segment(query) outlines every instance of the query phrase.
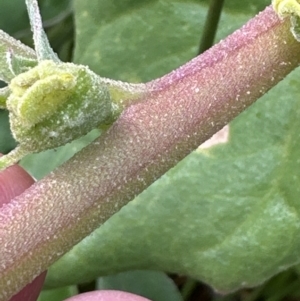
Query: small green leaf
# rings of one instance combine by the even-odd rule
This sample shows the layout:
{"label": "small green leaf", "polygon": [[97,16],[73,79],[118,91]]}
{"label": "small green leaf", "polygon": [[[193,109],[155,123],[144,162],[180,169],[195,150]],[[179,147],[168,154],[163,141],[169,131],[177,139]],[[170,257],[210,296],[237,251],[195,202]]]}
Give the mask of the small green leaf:
{"label": "small green leaf", "polygon": [[125,272],[115,275],[110,276],[102,277],[97,280],[97,289],[104,290],[119,290],[139,295],[149,299],[153,301],[183,301],[182,297],[173,281],[164,273],[155,271],[143,271],[133,271]]}
{"label": "small green leaf", "polygon": [[6,102],[8,97],[10,93],[10,89],[7,87],[3,87],[5,88],[0,88],[0,109],[6,109]]}
{"label": "small green leaf", "polygon": [[[30,48],[21,43],[20,41],[16,40],[1,30],[0,31],[0,79],[7,83],[8,83],[20,72],[24,72],[37,64],[35,52]],[[16,64],[18,67],[16,70]]]}
{"label": "small green leaf", "polygon": [[41,292],[37,301],[63,301],[68,298],[78,294],[78,290],[76,286],[69,286],[67,287],[58,288],[56,289],[44,290]]}
{"label": "small green leaf", "polygon": [[22,73],[27,71],[31,68],[33,68],[37,64],[36,60],[29,59],[25,57],[20,56],[17,54],[11,49],[9,49],[9,50],[7,53],[7,61],[12,74],[13,74],[16,76]]}
{"label": "small green leaf", "polygon": [[291,16],[291,23],[292,25],[291,30],[295,38],[299,43],[300,41],[300,15],[298,16]]}
{"label": "small green leaf", "polygon": [[16,145],[16,143],[11,134],[9,128],[9,123],[8,112],[0,109],[0,153],[5,154],[13,149]]}

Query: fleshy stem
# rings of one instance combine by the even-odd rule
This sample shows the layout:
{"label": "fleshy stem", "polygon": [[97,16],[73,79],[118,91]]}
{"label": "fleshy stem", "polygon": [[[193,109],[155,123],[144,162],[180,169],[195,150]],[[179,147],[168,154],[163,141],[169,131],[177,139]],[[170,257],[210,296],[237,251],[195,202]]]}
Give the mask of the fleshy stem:
{"label": "fleshy stem", "polygon": [[44,179],[38,182],[10,203],[0,208],[0,300],[5,301],[92,231],[209,137],[216,132],[282,79],[300,63],[300,45],[291,35],[289,20],[281,21],[274,12],[272,8],[268,8],[226,39],[190,62],[162,78],[146,84],[147,92],[143,93],[139,102],[128,107],[119,118],[102,136]]}
{"label": "fleshy stem", "polygon": [[198,54],[201,54],[212,46],[214,41],[217,29],[221,14],[224,2],[224,0],[211,0],[204,27],[202,35]]}

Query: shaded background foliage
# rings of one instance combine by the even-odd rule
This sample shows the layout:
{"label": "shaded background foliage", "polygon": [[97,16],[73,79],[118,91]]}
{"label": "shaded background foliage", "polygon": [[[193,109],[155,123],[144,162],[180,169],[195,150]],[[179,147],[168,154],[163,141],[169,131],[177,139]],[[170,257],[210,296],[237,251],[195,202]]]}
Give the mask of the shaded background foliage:
{"label": "shaded background foliage", "polygon": [[[198,280],[206,281],[220,291],[236,290],[246,285],[258,285],[273,275],[299,262],[299,220],[298,189],[299,167],[297,162],[299,145],[298,128],[298,70],[230,124],[230,138],[228,142],[208,149],[198,149],[184,160],[55,264],[49,271],[46,287],[52,289],[44,292],[39,300],[59,301],[77,292],[97,288],[116,288],[138,293],[155,301],[167,300],[243,300],[298,298],[300,294],[297,268],[286,270],[255,289],[245,289],[222,297]],[[102,76],[133,82],[149,81],[178,67],[195,56],[198,49],[209,1],[192,0],[188,1],[84,0],[40,0],[40,5],[45,27],[51,44],[62,60],[85,64]],[[24,158],[22,165],[37,179],[41,178],[71,156],[99,134],[97,129],[88,135],[64,147]],[[216,41],[224,38],[269,4],[268,0],[243,1],[227,0],[218,29]],[[0,19],[0,28],[31,46],[32,42],[24,0],[11,0],[1,2]],[[15,143],[10,134],[6,112],[0,110],[0,152],[7,152],[14,147]],[[164,272],[128,271],[136,269],[156,269],[174,273],[167,276]]]}

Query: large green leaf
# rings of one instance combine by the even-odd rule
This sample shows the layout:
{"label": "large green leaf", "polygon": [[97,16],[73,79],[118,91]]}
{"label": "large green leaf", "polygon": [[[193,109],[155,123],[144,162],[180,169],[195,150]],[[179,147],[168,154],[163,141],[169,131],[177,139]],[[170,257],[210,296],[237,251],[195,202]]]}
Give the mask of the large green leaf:
{"label": "large green leaf", "polygon": [[173,281],[164,273],[155,271],[146,271],[139,270],[135,271],[124,272],[116,275],[102,277],[97,280],[97,289],[106,290],[119,290],[128,292],[142,296],[147,298],[153,301],[183,301],[182,297]]}
{"label": "large green leaf", "polygon": [[[26,35],[31,36],[28,15],[26,9],[25,0],[10,0],[8,1],[1,1],[0,20],[0,29],[1,29],[9,34],[18,38],[26,36]],[[69,13],[71,4],[71,0],[40,0],[39,2],[41,13],[43,17],[44,25],[47,27],[55,25],[59,22]]]}
{"label": "large green leaf", "polygon": [[51,26],[60,22],[65,16],[69,14],[71,6],[71,0],[38,0],[41,12],[43,18],[43,22],[46,27]]}
{"label": "large green leaf", "polygon": [[[75,58],[76,62],[87,64],[96,72],[103,76],[127,81],[136,82],[146,81],[162,75],[176,68],[196,55],[198,50],[201,33],[205,20],[207,9],[207,1],[192,0],[184,1],[128,0],[124,1],[112,0],[89,1],[75,0],[74,5],[76,16],[77,32]],[[220,26],[218,38],[226,36],[249,19],[249,15],[235,13],[231,14],[225,9]],[[257,1],[251,4],[251,12],[256,9],[269,1]],[[230,5],[234,6],[240,1],[229,1]],[[243,12],[250,12],[245,6]]]}
{"label": "large green leaf", "polygon": [[28,17],[26,11],[25,1],[23,0],[12,0],[8,1],[1,1],[0,20],[0,29],[12,35],[21,30],[22,30],[27,27],[29,28],[29,24]]}

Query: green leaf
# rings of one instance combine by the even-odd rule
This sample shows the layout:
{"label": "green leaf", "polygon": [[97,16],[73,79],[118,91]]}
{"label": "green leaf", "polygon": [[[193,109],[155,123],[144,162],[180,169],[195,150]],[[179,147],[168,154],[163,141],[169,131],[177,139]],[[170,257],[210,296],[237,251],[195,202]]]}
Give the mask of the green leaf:
{"label": "green leaf", "polygon": [[299,43],[300,39],[300,16],[292,16],[291,19],[291,23],[292,25],[291,30],[295,38]]}
{"label": "green leaf", "polygon": [[23,72],[29,68],[33,67],[36,63],[36,56],[33,50],[7,34],[0,30],[0,79],[7,83],[16,76],[13,65],[19,64],[18,71]]}
{"label": "green leaf", "polygon": [[[74,5],[77,30],[75,54],[75,61],[81,63],[89,65],[91,69],[102,76],[132,82],[141,82],[150,80],[173,70],[197,55],[202,28],[204,24],[207,10],[207,1],[192,0],[188,1],[134,1],[130,0],[122,1],[89,1],[75,0]],[[249,15],[237,14],[231,17],[225,10],[219,27],[218,38],[226,36],[249,19]]]}
{"label": "green leaf", "polygon": [[0,153],[4,154],[7,153],[13,149],[16,145],[16,143],[11,134],[9,128],[8,112],[0,109]]}
{"label": "green leaf", "polygon": [[10,89],[6,86],[7,87],[0,88],[0,109],[6,109],[6,102],[8,97],[10,93]]}
{"label": "green leaf", "polygon": [[43,20],[43,23],[45,27],[47,27],[55,25],[62,21],[64,18],[70,14],[72,7],[72,1],[70,0],[41,0],[43,1],[39,1],[39,5]]}
{"label": "green leaf", "polygon": [[78,294],[78,291],[76,286],[69,286],[67,287],[58,288],[56,289],[44,290],[41,292],[37,301],[62,301],[68,298]]}
{"label": "green leaf", "polygon": [[29,26],[28,20],[28,16],[26,10],[25,1],[23,0],[12,0],[8,1],[1,1],[0,20],[0,28],[4,31],[11,35],[13,35],[17,32]]}
{"label": "green leaf", "polygon": [[173,282],[165,273],[154,271],[140,271],[131,271],[122,273],[115,275],[110,276],[102,277],[97,280],[97,289],[106,290],[119,290],[128,292],[142,296],[149,299],[153,301],[183,301],[182,297],[177,288]]}
{"label": "green leaf", "polygon": [[[254,15],[265,8],[266,6],[270,5],[271,0],[257,0],[245,1],[233,0],[229,0],[231,1],[226,1],[225,5],[227,9],[228,9],[233,13],[237,13],[235,12],[241,13],[245,13]],[[205,0],[201,0],[206,2],[208,2]]]}

